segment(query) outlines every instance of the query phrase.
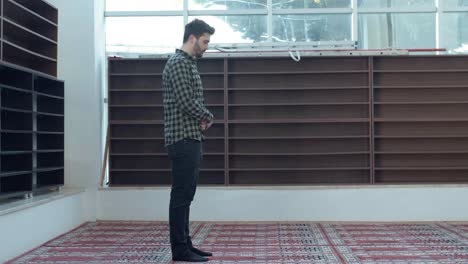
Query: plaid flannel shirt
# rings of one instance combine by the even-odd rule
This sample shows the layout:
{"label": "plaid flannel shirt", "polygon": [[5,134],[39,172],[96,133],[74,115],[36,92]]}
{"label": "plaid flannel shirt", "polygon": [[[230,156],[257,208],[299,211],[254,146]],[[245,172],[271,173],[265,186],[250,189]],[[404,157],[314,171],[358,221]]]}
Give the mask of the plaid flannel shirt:
{"label": "plaid flannel shirt", "polygon": [[163,95],[164,117],[164,123],[165,145],[173,144],[185,138],[189,138],[201,141],[204,139],[203,132],[199,126],[202,121],[210,122],[213,118],[213,114],[204,106],[204,102],[202,82],[198,72],[195,59],[185,52],[177,48],[176,52],[168,59],[163,72]]}

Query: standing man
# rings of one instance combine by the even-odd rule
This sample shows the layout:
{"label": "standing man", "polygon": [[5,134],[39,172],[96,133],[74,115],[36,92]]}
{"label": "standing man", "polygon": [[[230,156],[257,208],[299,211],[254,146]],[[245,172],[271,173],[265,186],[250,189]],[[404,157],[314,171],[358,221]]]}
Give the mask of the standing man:
{"label": "standing man", "polygon": [[186,25],[182,47],[168,59],[163,72],[164,133],[165,141],[172,167],[172,185],[170,198],[169,213],[170,241],[173,261],[204,262],[210,260],[206,257],[213,254],[193,247],[189,232],[189,217],[190,205],[195,194],[202,154],[203,131],[209,128],[213,122],[213,115],[204,105],[203,89],[201,79],[197,69],[196,59],[201,58],[203,54],[208,48],[211,36],[216,30],[201,20],[196,19]]}

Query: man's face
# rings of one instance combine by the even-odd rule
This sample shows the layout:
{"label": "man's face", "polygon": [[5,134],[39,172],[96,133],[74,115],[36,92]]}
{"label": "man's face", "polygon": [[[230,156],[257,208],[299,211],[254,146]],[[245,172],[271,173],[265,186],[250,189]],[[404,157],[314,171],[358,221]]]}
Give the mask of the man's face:
{"label": "man's face", "polygon": [[209,45],[211,35],[207,33],[205,33],[197,39],[195,37],[195,41],[193,51],[195,57],[200,58],[202,57],[204,53],[208,48],[208,43]]}

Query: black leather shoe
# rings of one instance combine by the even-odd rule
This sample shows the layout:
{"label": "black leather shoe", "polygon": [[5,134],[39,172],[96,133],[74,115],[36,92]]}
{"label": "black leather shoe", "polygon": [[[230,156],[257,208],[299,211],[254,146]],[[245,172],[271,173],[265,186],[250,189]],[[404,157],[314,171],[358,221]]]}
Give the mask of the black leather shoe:
{"label": "black leather shoe", "polygon": [[185,254],[178,256],[173,256],[172,259],[173,261],[177,261],[194,262],[207,262],[209,259],[196,254],[190,251],[186,251]]}
{"label": "black leather shoe", "polygon": [[200,256],[210,256],[214,255],[210,252],[203,251],[192,246],[192,247],[189,248],[191,252],[192,251],[194,253],[195,253]]}

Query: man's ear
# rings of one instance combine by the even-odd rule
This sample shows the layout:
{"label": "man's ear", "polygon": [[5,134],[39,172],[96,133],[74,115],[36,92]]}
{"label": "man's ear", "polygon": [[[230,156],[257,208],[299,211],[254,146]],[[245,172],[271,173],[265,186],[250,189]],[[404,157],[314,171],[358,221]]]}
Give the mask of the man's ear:
{"label": "man's ear", "polygon": [[192,33],[189,37],[189,41],[192,45],[193,44],[196,42],[196,38]]}

